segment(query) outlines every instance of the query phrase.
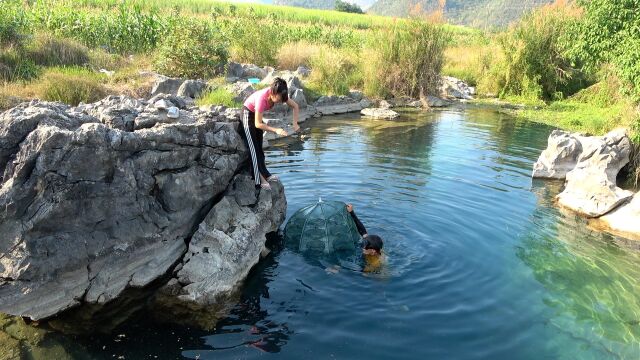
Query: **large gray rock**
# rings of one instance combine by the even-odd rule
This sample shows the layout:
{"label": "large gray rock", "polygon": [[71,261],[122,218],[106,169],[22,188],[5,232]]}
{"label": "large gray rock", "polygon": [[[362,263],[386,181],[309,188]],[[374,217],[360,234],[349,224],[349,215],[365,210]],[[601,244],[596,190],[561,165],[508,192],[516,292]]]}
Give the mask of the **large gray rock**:
{"label": "large gray rock", "polygon": [[227,78],[240,80],[241,79],[256,78],[261,79],[265,78],[272,69],[268,67],[262,68],[256,65],[252,64],[242,64],[234,62],[229,62],[227,66]]}
{"label": "large gray rock", "polygon": [[292,100],[296,102],[301,109],[307,107],[307,102],[303,89],[297,89],[293,94],[291,97]]}
{"label": "large gray rock", "polygon": [[256,91],[252,84],[248,82],[235,82],[237,83],[230,84],[226,86],[226,89],[231,92],[234,96],[234,101],[240,102],[244,102],[248,97]]}
{"label": "large gray rock", "polygon": [[362,109],[370,104],[368,100],[363,98],[362,100],[358,101],[349,96],[322,96],[313,104],[317,115],[318,116],[340,114],[352,112],[360,112]]}
{"label": "large gray rock", "polygon": [[185,79],[176,78],[172,78],[161,75],[157,75],[153,87],[152,85],[151,96],[154,96],[161,93],[168,94],[176,95],[178,91],[182,85],[184,83]]}
{"label": "large gray rock", "polygon": [[624,129],[619,129],[611,132],[601,137],[582,137],[581,142],[583,150],[574,169],[568,172],[566,176],[565,190],[557,196],[558,204],[590,217],[598,217],[607,213],[631,197],[634,193],[620,188],[616,185],[616,179],[619,172],[629,161],[629,157],[631,150],[631,143]]}
{"label": "large gray rock", "polygon": [[547,148],[543,151],[534,165],[533,170],[532,177],[536,178],[565,179],[568,172],[572,170],[576,167],[579,157],[582,152],[582,144],[580,140],[583,137],[561,130],[555,130],[549,135]]}
{"label": "large gray rock", "polygon": [[257,263],[265,247],[265,234],[276,231],[285,218],[286,204],[282,185],[278,182],[273,182],[271,191],[257,191],[250,175],[241,174],[237,176],[224,196],[211,210],[191,239],[187,253],[182,261],[182,266],[175,276],[182,287],[177,299],[204,305],[215,304],[218,298],[230,295],[244,279],[252,266]]}
{"label": "large gray rock", "polygon": [[442,82],[440,90],[442,95],[446,98],[452,98],[457,99],[468,100],[473,99],[473,94],[475,94],[475,88],[470,87],[463,81],[459,79],[453,77],[447,76],[443,76],[441,80]]}
{"label": "large gray rock", "polygon": [[206,82],[201,80],[185,80],[182,84],[177,91],[177,96],[192,98],[196,98],[202,94],[206,90],[208,86]]}
{"label": "large gray rock", "polygon": [[[37,319],[47,318],[82,303],[103,304],[117,298],[128,287],[144,287],[165,274],[183,259],[188,243],[204,219],[224,217],[228,207],[216,205],[224,192],[230,193],[229,186],[236,173],[246,164],[247,152],[238,132],[237,114],[229,112],[216,117],[205,111],[182,110],[179,118],[165,124],[153,104],[147,104],[133,120],[137,125],[143,117],[149,123],[144,128],[124,131],[108,122],[104,123],[90,113],[114,113],[114,109],[91,106],[72,108],[58,103],[32,102],[0,114],[0,207],[3,212],[0,225],[0,312]],[[232,194],[238,206],[228,218],[228,235],[238,239],[238,234],[229,229],[245,226],[244,214],[263,225],[245,228],[256,242],[264,238],[263,228],[272,232],[279,217],[271,214],[280,213],[284,198],[283,191],[276,191],[252,205],[246,194]],[[237,263],[233,270],[245,275],[255,259],[243,258],[247,263]],[[227,249],[210,247],[208,252],[225,260],[229,255]],[[228,284],[243,277],[229,271]],[[207,216],[211,208],[215,208],[215,215]],[[262,222],[263,215],[272,220]]]}
{"label": "large gray rock", "polygon": [[364,116],[373,118],[378,119],[394,119],[400,116],[399,115],[398,113],[392,110],[383,108],[366,108],[361,110],[361,114]]}

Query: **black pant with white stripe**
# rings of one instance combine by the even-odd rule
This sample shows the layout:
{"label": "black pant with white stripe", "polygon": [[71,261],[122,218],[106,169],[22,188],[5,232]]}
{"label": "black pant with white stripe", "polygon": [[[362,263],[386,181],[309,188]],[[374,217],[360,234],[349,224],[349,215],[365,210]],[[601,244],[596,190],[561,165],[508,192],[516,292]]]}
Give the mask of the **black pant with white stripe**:
{"label": "black pant with white stripe", "polygon": [[250,153],[251,170],[256,185],[261,185],[260,173],[263,177],[268,178],[272,175],[266,168],[264,151],[262,147],[263,141],[263,130],[259,129],[255,127],[255,113],[245,107],[243,108],[242,123],[243,130],[242,128],[241,134],[248,148]]}

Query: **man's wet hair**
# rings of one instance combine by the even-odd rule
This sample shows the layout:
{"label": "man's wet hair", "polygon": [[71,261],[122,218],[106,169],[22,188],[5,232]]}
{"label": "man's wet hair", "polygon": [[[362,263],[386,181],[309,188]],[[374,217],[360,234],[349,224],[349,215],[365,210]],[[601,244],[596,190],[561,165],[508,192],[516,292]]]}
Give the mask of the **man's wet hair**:
{"label": "man's wet hair", "polygon": [[377,253],[380,254],[383,247],[383,241],[381,237],[377,235],[369,235],[363,239],[364,241],[363,248],[366,249],[371,249],[376,250]]}
{"label": "man's wet hair", "polygon": [[273,81],[270,87],[271,91],[271,94],[275,95],[280,93],[282,102],[285,103],[288,101],[288,88],[287,84],[285,80],[279,77],[276,77]]}

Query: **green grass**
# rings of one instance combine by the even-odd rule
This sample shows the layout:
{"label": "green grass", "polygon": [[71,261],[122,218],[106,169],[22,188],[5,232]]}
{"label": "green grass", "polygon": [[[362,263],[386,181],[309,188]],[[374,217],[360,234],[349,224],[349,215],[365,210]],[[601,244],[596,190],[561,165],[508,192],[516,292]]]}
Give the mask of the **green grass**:
{"label": "green grass", "polygon": [[46,70],[39,82],[34,84],[35,92],[40,99],[51,101],[59,101],[76,106],[81,102],[88,103],[98,101],[108,94],[104,84],[107,78],[103,75],[81,67],[54,67]]}
{"label": "green grass", "polygon": [[241,103],[234,100],[234,95],[229,91],[223,87],[219,87],[203,94],[195,101],[198,106],[207,105],[223,105],[229,107],[238,108],[242,106]]}
{"label": "green grass", "polygon": [[622,102],[606,107],[574,100],[566,100],[553,102],[548,105],[538,106],[527,106],[523,109],[509,110],[504,110],[519,118],[547,124],[567,130],[583,132],[594,135],[601,135],[619,127],[625,127],[630,130],[632,139],[639,141],[638,134],[635,124],[638,121],[637,112],[634,116],[634,111],[629,105]]}
{"label": "green grass", "polygon": [[[214,14],[219,17],[245,17],[270,18],[280,21],[289,22],[317,24],[332,26],[345,26],[358,29],[367,29],[387,26],[393,22],[392,18],[380,16],[348,13],[329,10],[322,10],[293,7],[255,4],[232,3],[223,1],[205,0],[128,0],[130,4],[138,4],[147,9],[171,9],[178,8],[182,12],[207,15]],[[111,8],[119,4],[122,0],[82,0],[76,1],[77,5],[105,8]]]}

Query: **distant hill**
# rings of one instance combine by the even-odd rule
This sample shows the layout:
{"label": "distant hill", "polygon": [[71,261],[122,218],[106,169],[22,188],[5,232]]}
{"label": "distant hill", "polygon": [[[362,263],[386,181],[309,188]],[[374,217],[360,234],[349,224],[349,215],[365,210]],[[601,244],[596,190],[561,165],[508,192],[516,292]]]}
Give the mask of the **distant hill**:
{"label": "distant hill", "polygon": [[424,12],[428,13],[438,9],[440,2],[444,3],[444,13],[447,20],[452,23],[484,28],[489,27],[503,27],[520,18],[524,14],[542,5],[552,3],[554,0],[440,0],[378,0],[369,8],[368,12],[380,15],[401,17],[405,17],[409,15],[412,9],[416,8],[416,5]]}

